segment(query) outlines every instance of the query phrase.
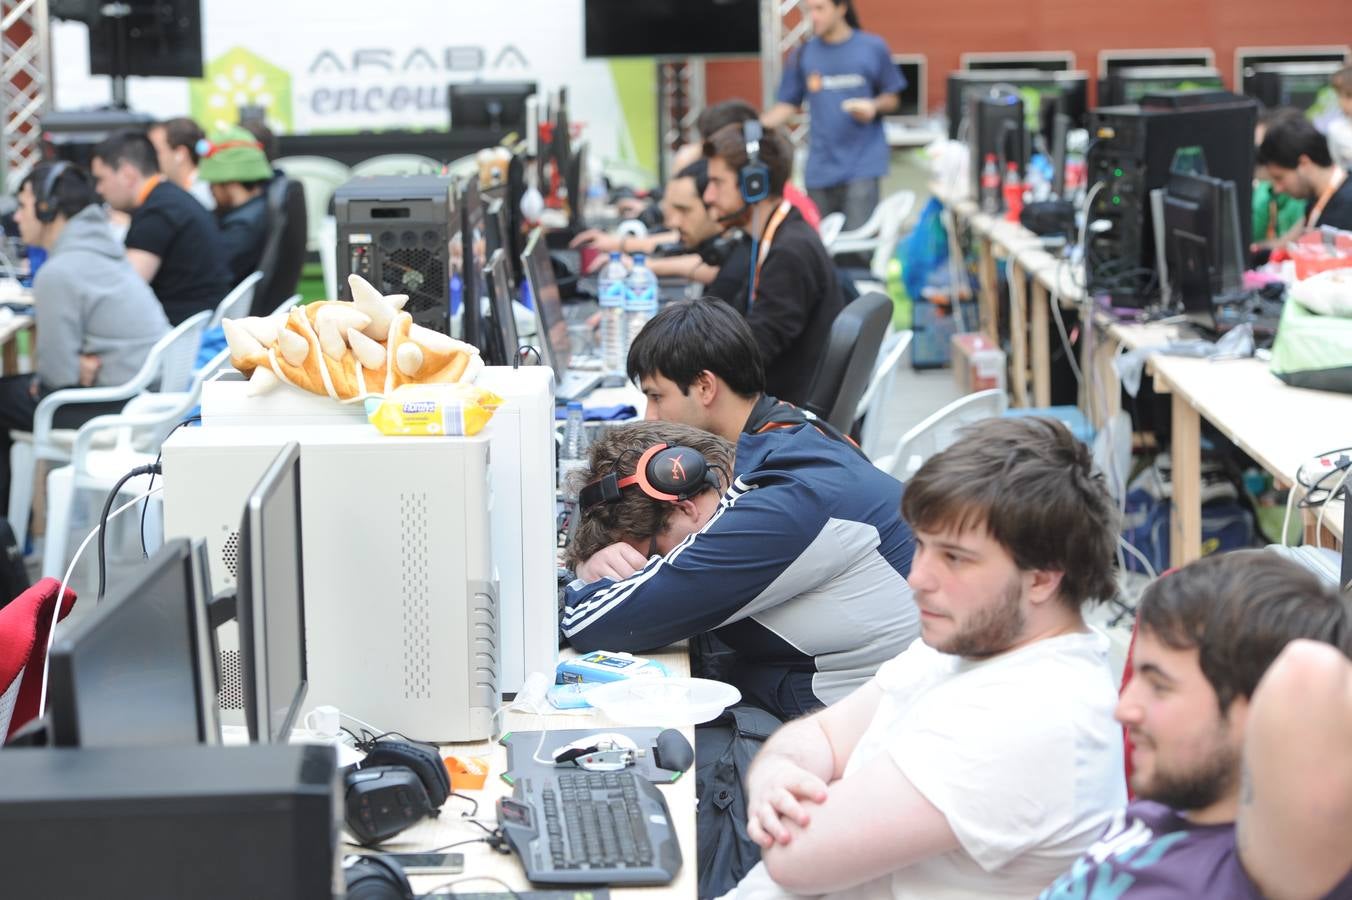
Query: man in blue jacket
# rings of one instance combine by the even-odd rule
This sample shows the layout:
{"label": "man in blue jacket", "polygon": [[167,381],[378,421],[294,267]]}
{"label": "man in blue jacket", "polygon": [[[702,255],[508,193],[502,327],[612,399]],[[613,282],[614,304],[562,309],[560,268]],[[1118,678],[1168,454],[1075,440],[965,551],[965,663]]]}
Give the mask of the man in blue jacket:
{"label": "man in blue jacket", "polygon": [[853,448],[806,425],[740,437],[736,446],[715,435],[672,422],[646,422],[612,430],[593,445],[580,499],[580,522],[567,554],[578,578],[567,588],[562,633],[576,649],[642,652],[710,633],[734,651],[733,666],[724,678],[740,689],[745,701],[786,720],[845,697],[918,636],[919,618],[907,581],[914,539],[899,515],[902,485],[864,460]]}

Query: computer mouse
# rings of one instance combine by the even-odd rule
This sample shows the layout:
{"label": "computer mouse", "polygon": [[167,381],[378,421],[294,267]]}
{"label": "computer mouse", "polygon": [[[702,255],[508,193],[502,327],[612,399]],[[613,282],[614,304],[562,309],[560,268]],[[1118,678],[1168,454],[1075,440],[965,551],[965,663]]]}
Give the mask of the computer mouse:
{"label": "computer mouse", "polygon": [[633,739],[626,735],[613,732],[603,732],[589,735],[555,749],[551,755],[556,765],[572,764],[590,771],[616,771],[631,765],[641,753]]}
{"label": "computer mouse", "polygon": [[689,742],[679,730],[669,728],[662,731],[655,740],[653,752],[654,761],[658,767],[671,771],[680,772],[687,771],[694,762],[694,751]]}

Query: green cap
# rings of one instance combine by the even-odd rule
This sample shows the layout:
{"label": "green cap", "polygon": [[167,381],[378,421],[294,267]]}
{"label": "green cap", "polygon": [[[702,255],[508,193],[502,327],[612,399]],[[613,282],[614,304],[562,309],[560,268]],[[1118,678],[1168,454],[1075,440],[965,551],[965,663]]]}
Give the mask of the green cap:
{"label": "green cap", "polygon": [[198,144],[199,165],[198,176],[206,182],[219,183],[240,182],[245,183],[269,180],[274,173],[258,140],[244,128],[237,126],[230,126],[215,133]]}

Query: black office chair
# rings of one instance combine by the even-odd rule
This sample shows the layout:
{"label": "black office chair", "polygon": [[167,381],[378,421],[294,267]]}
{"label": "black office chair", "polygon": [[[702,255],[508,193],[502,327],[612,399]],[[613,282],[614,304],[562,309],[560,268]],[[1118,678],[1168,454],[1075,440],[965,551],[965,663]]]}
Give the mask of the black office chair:
{"label": "black office chair", "polygon": [[295,293],[305,259],[307,235],[307,218],[304,189],[301,182],[278,175],[267,187],[268,232],[259,266],[263,276],[256,287],[250,315],[267,316]]}
{"label": "black office chair", "polygon": [[880,292],[871,292],[848,304],[836,317],[804,407],[844,433],[851,433],[856,409],[867,387],[893,312],[892,300]]}

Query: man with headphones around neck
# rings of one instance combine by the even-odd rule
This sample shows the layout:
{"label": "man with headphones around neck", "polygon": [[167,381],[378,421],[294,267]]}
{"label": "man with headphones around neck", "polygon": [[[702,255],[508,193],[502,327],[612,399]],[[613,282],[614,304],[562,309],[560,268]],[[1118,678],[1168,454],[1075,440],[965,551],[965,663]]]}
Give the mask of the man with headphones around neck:
{"label": "man with headphones around neck", "polygon": [[[88,174],[71,163],[59,162],[38,165],[19,185],[16,219],[24,244],[46,248],[49,255],[33,281],[34,314],[36,321],[35,374],[0,377],[0,503],[8,503],[10,429],[31,430],[38,400],[55,389],[82,386],[106,386],[124,383],[138,372],[150,349],[169,329],[163,310],[149,286],[136,274],[110,229],[108,219]],[[95,416],[120,410],[123,403],[66,406],[57,412],[57,427],[74,427]],[[97,360],[97,365],[82,366],[82,360]]]}
{"label": "man with headphones around neck", "polygon": [[792,147],[778,130],[763,131],[757,120],[722,127],[703,144],[710,180],[703,198],[724,224],[742,228],[750,237],[752,253],[741,292],[747,297],[747,320],[761,353],[766,373],[766,390],[782,400],[799,405],[805,402],[830,333],[831,325],[844,303],[833,263],[816,232],[782,196],[792,168]]}
{"label": "man with headphones around neck", "polygon": [[711,634],[736,653],[727,680],[740,689],[744,701],[785,721],[835,701],[869,680],[880,665],[906,647],[918,635],[919,619],[907,582],[914,539],[899,514],[902,486],[846,445],[806,425],[740,437],[736,446],[713,434],[676,423],[644,422],[609,430],[592,445],[588,469],[580,474],[578,525],[566,555],[578,578],[566,589],[562,634],[575,649],[645,652],[682,640]]}

